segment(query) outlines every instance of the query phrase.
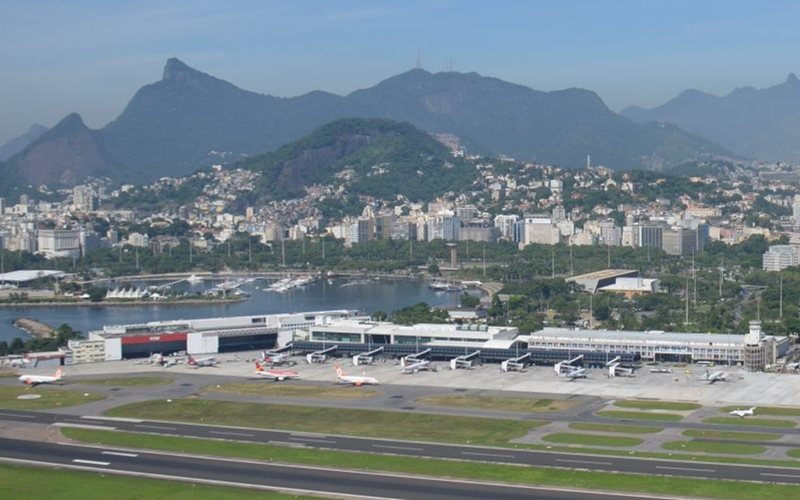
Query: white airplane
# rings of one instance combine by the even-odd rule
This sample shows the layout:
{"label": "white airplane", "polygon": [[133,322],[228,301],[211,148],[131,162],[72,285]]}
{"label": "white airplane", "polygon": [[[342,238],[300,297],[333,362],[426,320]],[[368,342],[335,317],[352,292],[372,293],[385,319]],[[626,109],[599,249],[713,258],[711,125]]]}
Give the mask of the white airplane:
{"label": "white airplane", "polygon": [[569,381],[573,381],[579,378],[587,378],[586,369],[584,368],[577,368],[577,367],[570,371],[565,372],[560,375],[561,376],[568,379]]}
{"label": "white airplane", "polygon": [[405,358],[401,358],[401,373],[408,374],[415,374],[421,371],[438,371],[436,367],[432,365],[430,361],[426,360],[408,360]]}
{"label": "white airplane", "polygon": [[206,367],[216,367],[219,363],[215,357],[209,357],[198,359],[193,358],[191,355],[188,355],[188,359],[187,364],[195,368]]}
{"label": "white airplane", "polygon": [[719,371],[711,373],[706,369],[705,379],[711,384],[720,381],[727,381],[728,373],[726,372]]}
{"label": "white airplane", "polygon": [[364,375],[360,376],[350,375],[345,375],[340,365],[334,365],[337,377],[338,377],[338,383],[345,384],[350,384],[355,386],[370,385],[378,385],[379,383],[375,378]]}
{"label": "white airplane", "polygon": [[730,411],[729,414],[732,415],[739,416],[737,417],[743,418],[746,416],[753,416],[756,409],[756,407],[751,407],[750,409],[744,410],[738,409]]}
{"label": "white airplane", "polygon": [[290,362],[289,357],[289,353],[280,353],[269,351],[263,351],[261,354],[262,360],[265,364],[272,365],[297,364]]}
{"label": "white airplane", "polygon": [[62,381],[64,372],[62,368],[59,367],[55,372],[54,376],[34,375],[23,375],[19,377],[19,381],[26,384],[33,386],[43,384],[47,384],[58,383]]}
{"label": "white airplane", "polygon": [[265,369],[260,363],[256,361],[255,366],[256,366],[255,373],[258,377],[270,378],[275,381],[283,381],[289,379],[299,378],[299,373],[295,371],[289,370],[270,368],[272,369]]}

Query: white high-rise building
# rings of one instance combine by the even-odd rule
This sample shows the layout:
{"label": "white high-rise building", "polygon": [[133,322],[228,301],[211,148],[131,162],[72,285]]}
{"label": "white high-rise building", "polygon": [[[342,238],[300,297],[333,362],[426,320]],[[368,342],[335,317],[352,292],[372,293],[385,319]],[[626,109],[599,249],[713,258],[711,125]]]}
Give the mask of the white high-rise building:
{"label": "white high-rise building", "polygon": [[773,245],[762,255],[762,263],[764,271],[779,271],[794,266],[798,266],[798,254],[797,247],[790,245]]}
{"label": "white high-rise building", "polygon": [[43,229],[38,232],[37,238],[38,242],[38,252],[49,258],[60,257],[77,258],[81,256],[81,231],[78,229]]}

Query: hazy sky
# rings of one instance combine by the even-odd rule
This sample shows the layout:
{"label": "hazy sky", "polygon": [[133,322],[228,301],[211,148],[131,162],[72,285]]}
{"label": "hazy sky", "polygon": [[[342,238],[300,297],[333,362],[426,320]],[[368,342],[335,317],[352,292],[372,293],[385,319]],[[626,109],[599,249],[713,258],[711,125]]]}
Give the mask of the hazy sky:
{"label": "hazy sky", "polygon": [[317,89],[345,94],[414,67],[419,46],[424,69],[442,71],[451,57],[456,71],[473,71],[546,91],[576,86],[594,90],[616,111],[630,104],[656,106],[689,87],[723,95],[738,86],[764,87],[783,81],[789,72],[800,71],[798,56],[800,2],[774,0],[763,6],[753,1],[662,0],[561,0],[543,1],[389,0],[175,1],[82,1],[0,0],[0,144],[26,130],[34,121],[50,126],[72,110],[80,113],[91,127],[101,127],[119,114],[138,87],[160,79],[165,59],[175,55],[190,65],[249,90],[289,97]]}

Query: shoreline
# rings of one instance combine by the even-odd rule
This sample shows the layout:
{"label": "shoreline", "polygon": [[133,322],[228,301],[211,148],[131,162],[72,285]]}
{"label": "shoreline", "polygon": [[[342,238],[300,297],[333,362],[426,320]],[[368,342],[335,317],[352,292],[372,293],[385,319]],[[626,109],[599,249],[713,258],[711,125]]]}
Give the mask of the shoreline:
{"label": "shoreline", "polygon": [[237,298],[233,299],[219,299],[211,300],[193,299],[170,301],[144,301],[138,300],[119,302],[88,302],[84,301],[78,302],[55,301],[27,302],[0,303],[0,308],[31,307],[114,307],[145,306],[166,306],[195,305],[224,304],[238,303],[247,300],[246,298]]}

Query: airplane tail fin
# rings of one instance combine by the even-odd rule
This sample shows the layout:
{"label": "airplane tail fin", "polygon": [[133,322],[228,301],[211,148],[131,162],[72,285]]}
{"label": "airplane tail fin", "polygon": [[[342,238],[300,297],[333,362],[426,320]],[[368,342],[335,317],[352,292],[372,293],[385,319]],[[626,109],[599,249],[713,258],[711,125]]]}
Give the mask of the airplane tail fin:
{"label": "airplane tail fin", "polygon": [[257,361],[255,363],[256,371],[259,372],[264,371],[264,370],[261,364]]}
{"label": "airplane tail fin", "polygon": [[64,372],[62,368],[60,367],[56,370],[55,375],[55,377],[58,378],[62,377]]}
{"label": "airplane tail fin", "polygon": [[344,374],[342,369],[340,365],[336,364],[338,365],[334,365],[335,371],[337,375],[337,376],[341,378]]}
{"label": "airplane tail fin", "polygon": [[196,364],[196,360],[190,355],[188,355],[188,364],[190,365],[194,365]]}

